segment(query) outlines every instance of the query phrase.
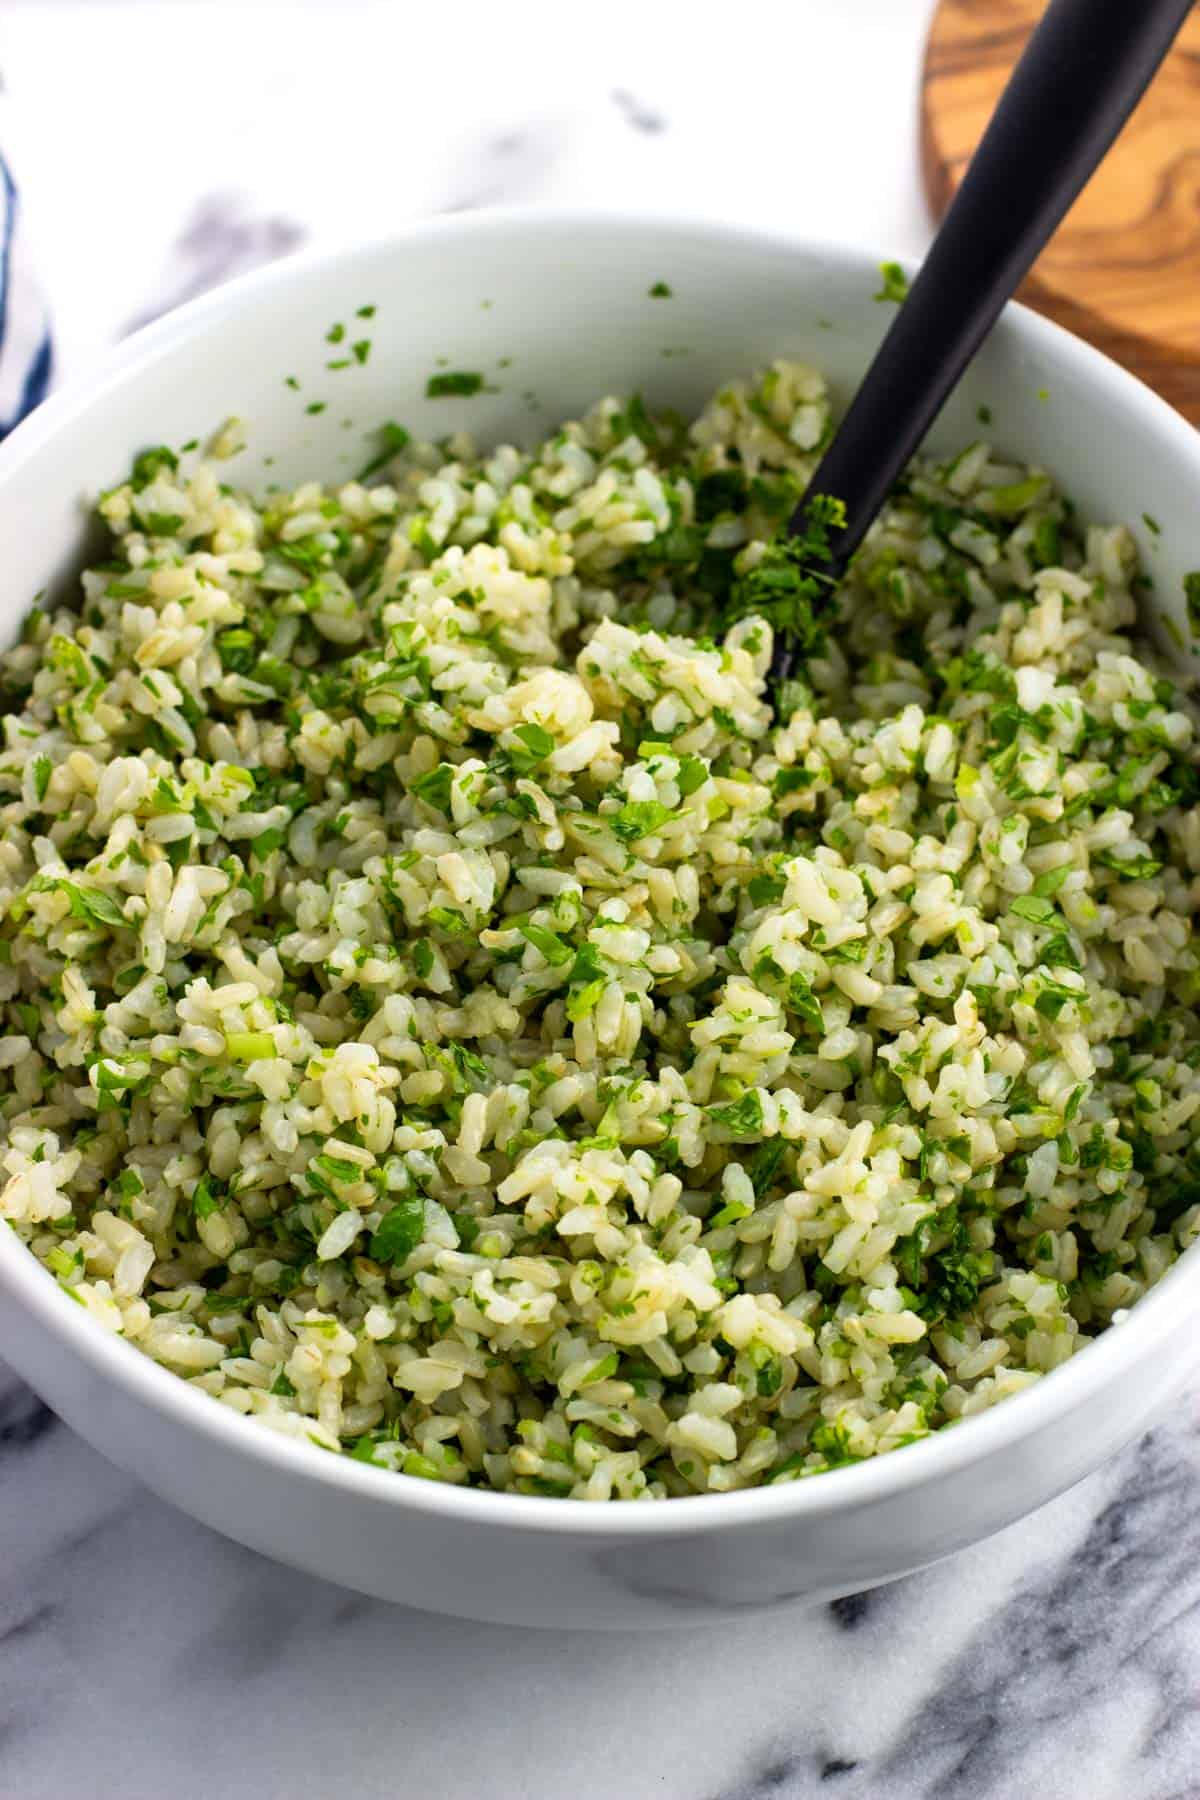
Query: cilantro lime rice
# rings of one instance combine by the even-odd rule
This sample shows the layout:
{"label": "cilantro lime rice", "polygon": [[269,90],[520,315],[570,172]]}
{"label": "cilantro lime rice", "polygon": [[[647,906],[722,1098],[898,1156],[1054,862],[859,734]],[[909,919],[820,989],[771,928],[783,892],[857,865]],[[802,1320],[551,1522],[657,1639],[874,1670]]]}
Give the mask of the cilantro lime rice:
{"label": "cilantro lime rice", "polygon": [[[278,1430],[410,1476],[559,1497],[663,1497],[795,1479],[901,1446],[1029,1386],[1085,1345],[1159,1278],[1200,1226],[1197,747],[1192,705],[1134,638],[1137,559],[1127,530],[1085,524],[1040,471],[1010,464],[982,443],[909,472],[821,622],[769,543],[802,489],[830,423],[819,374],[784,363],[720,392],[692,426],[607,399],[534,452],[412,443],[393,425],[368,479],[251,499],[198,458],[155,449],[99,504],[112,544],[69,610],[36,611],[3,665],[2,1216],[89,1315],[219,1402]],[[765,685],[773,638],[757,602],[808,646],[805,680],[776,711]]]}

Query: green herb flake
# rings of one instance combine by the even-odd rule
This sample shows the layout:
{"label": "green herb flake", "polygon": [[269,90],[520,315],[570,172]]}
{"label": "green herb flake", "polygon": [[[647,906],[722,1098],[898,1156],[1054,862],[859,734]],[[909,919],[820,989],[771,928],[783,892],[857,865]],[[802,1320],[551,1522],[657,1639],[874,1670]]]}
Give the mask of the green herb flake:
{"label": "green herb flake", "polygon": [[1037,876],[1033,886],[1033,895],[1038,898],[1048,898],[1058,892],[1073,869],[1071,863],[1061,863]]}
{"label": "green herb flake", "polygon": [[379,1223],[370,1240],[370,1254],[376,1261],[393,1265],[404,1262],[421,1241],[425,1227],[425,1200],[423,1195],[415,1193],[404,1197],[391,1207]]}
{"label": "green herb flake", "polygon": [[1192,571],[1183,576],[1183,583],[1188,619],[1194,633],[1200,636],[1200,571]]}
{"label": "green herb flake", "polygon": [[184,520],[178,515],[153,512],[143,516],[144,529],[152,535],[160,537],[171,537],[178,531]]}
{"label": "green herb flake", "polygon": [[655,800],[639,802],[626,802],[609,821],[615,834],[625,842],[638,841],[658,831],[663,824],[673,816],[671,809],[662,802]]}
{"label": "green herb flake", "polygon": [[470,397],[480,392],[484,386],[484,378],[481,373],[468,371],[447,371],[429,376],[425,391],[427,398],[459,397]]}
{"label": "green herb flake", "polygon": [[677,782],[681,796],[686,798],[703,786],[709,778],[710,771],[707,763],[702,758],[688,753],[681,759]]}
{"label": "green herb flake", "polygon": [[1035,894],[1015,898],[1010,905],[1010,911],[1019,918],[1034,923],[1044,925],[1053,921],[1057,915],[1055,909],[1048,899]]}
{"label": "green herb flake", "polygon": [[770,543],[755,566],[735,581],[726,612],[727,623],[750,614],[765,618],[775,631],[786,635],[802,657],[821,654],[835,604],[835,583],[828,570],[833,548],[833,535],[846,527],[845,504],[824,494],[807,499],[803,531],[778,537]]}
{"label": "green herb flake", "polygon": [[131,484],[137,493],[164,472],[173,473],[177,471],[179,464],[178,456],[167,446],[159,445],[143,451],[134,459],[131,472]]}
{"label": "green herb flake", "polygon": [[206,1173],[200,1179],[193,1190],[191,1201],[192,1211],[197,1221],[203,1221],[221,1209],[226,1197],[222,1194],[217,1183]]}
{"label": "green herb flake", "polygon": [[738,1136],[752,1136],[760,1132],[763,1124],[763,1111],[761,1095],[756,1088],[751,1088],[738,1100],[728,1104],[714,1106],[709,1109],[709,1115],[713,1122]]}
{"label": "green herb flake", "polygon": [[589,1016],[599,1003],[608,984],[606,978],[598,977],[578,987],[573,987],[568,997],[566,1009],[568,1019],[573,1023],[577,1023]]}
{"label": "green herb flake", "polygon": [[426,805],[448,816],[451,810],[451,791],[456,770],[453,765],[442,763],[432,770],[414,779],[411,784],[412,790]]}
{"label": "green herb flake", "polygon": [[1161,860],[1149,855],[1140,855],[1121,857],[1110,851],[1100,851],[1094,859],[1096,863],[1113,872],[1122,881],[1149,879],[1161,872],[1164,865]]}
{"label": "green herb flake", "polygon": [[538,950],[549,964],[554,967],[560,967],[574,960],[574,951],[552,931],[532,923],[522,923],[519,928],[522,934],[531,945]]}
{"label": "green herb flake", "polygon": [[880,262],[879,269],[882,280],[881,288],[872,297],[878,302],[893,302],[899,304],[906,300],[909,290],[909,279],[901,265],[895,261]]}
{"label": "green herb flake", "polygon": [[363,484],[408,446],[410,440],[410,434],[404,427],[394,422],[386,422],[378,429],[383,448],[359,470],[356,479]]}
{"label": "green herb flake", "polygon": [[120,927],[125,925],[124,913],[114,896],[102,890],[81,886],[65,880],[60,880],[54,884],[66,894],[72,916],[84,923],[94,926]]}

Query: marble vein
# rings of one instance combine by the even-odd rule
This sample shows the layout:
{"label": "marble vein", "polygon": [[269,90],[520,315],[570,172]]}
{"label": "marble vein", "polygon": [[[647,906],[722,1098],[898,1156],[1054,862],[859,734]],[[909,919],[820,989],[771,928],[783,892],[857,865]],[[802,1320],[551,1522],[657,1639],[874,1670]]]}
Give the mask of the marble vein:
{"label": "marble vein", "polygon": [[163,280],[153,298],[129,319],[122,334],[133,331],[221,283],[275,260],[301,245],[307,234],[303,225],[284,216],[256,212],[244,193],[219,191],[204,195],[193,207],[170,248]]}

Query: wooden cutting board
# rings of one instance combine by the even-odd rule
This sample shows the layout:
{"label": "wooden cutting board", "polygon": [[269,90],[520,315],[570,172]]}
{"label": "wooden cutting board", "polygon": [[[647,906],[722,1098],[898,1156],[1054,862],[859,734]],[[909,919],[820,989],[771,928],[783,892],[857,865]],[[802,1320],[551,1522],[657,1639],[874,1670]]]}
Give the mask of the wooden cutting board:
{"label": "wooden cutting board", "polygon": [[[1200,423],[1200,14],[1193,12],[1168,58],[1116,144],[1056,234],[1019,293],[1022,299],[1101,348],[1158,390],[1194,423]],[[1038,0],[940,0],[930,32],[922,77],[921,146],[926,193],[937,218],[945,211],[1015,62],[1044,7]]]}

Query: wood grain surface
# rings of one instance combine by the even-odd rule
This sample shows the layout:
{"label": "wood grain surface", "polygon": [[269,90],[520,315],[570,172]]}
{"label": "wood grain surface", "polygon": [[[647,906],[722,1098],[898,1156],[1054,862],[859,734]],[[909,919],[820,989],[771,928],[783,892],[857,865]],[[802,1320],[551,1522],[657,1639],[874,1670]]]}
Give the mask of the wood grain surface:
{"label": "wood grain surface", "polygon": [[[1019,297],[1100,347],[1163,394],[1194,423],[1200,423],[1200,14],[1194,11],[1161,70],[1111,152],[1052,240],[1021,291]],[[927,195],[938,218],[949,203],[1013,66],[1044,7],[1036,0],[940,0],[929,35],[922,80],[921,149]]]}

